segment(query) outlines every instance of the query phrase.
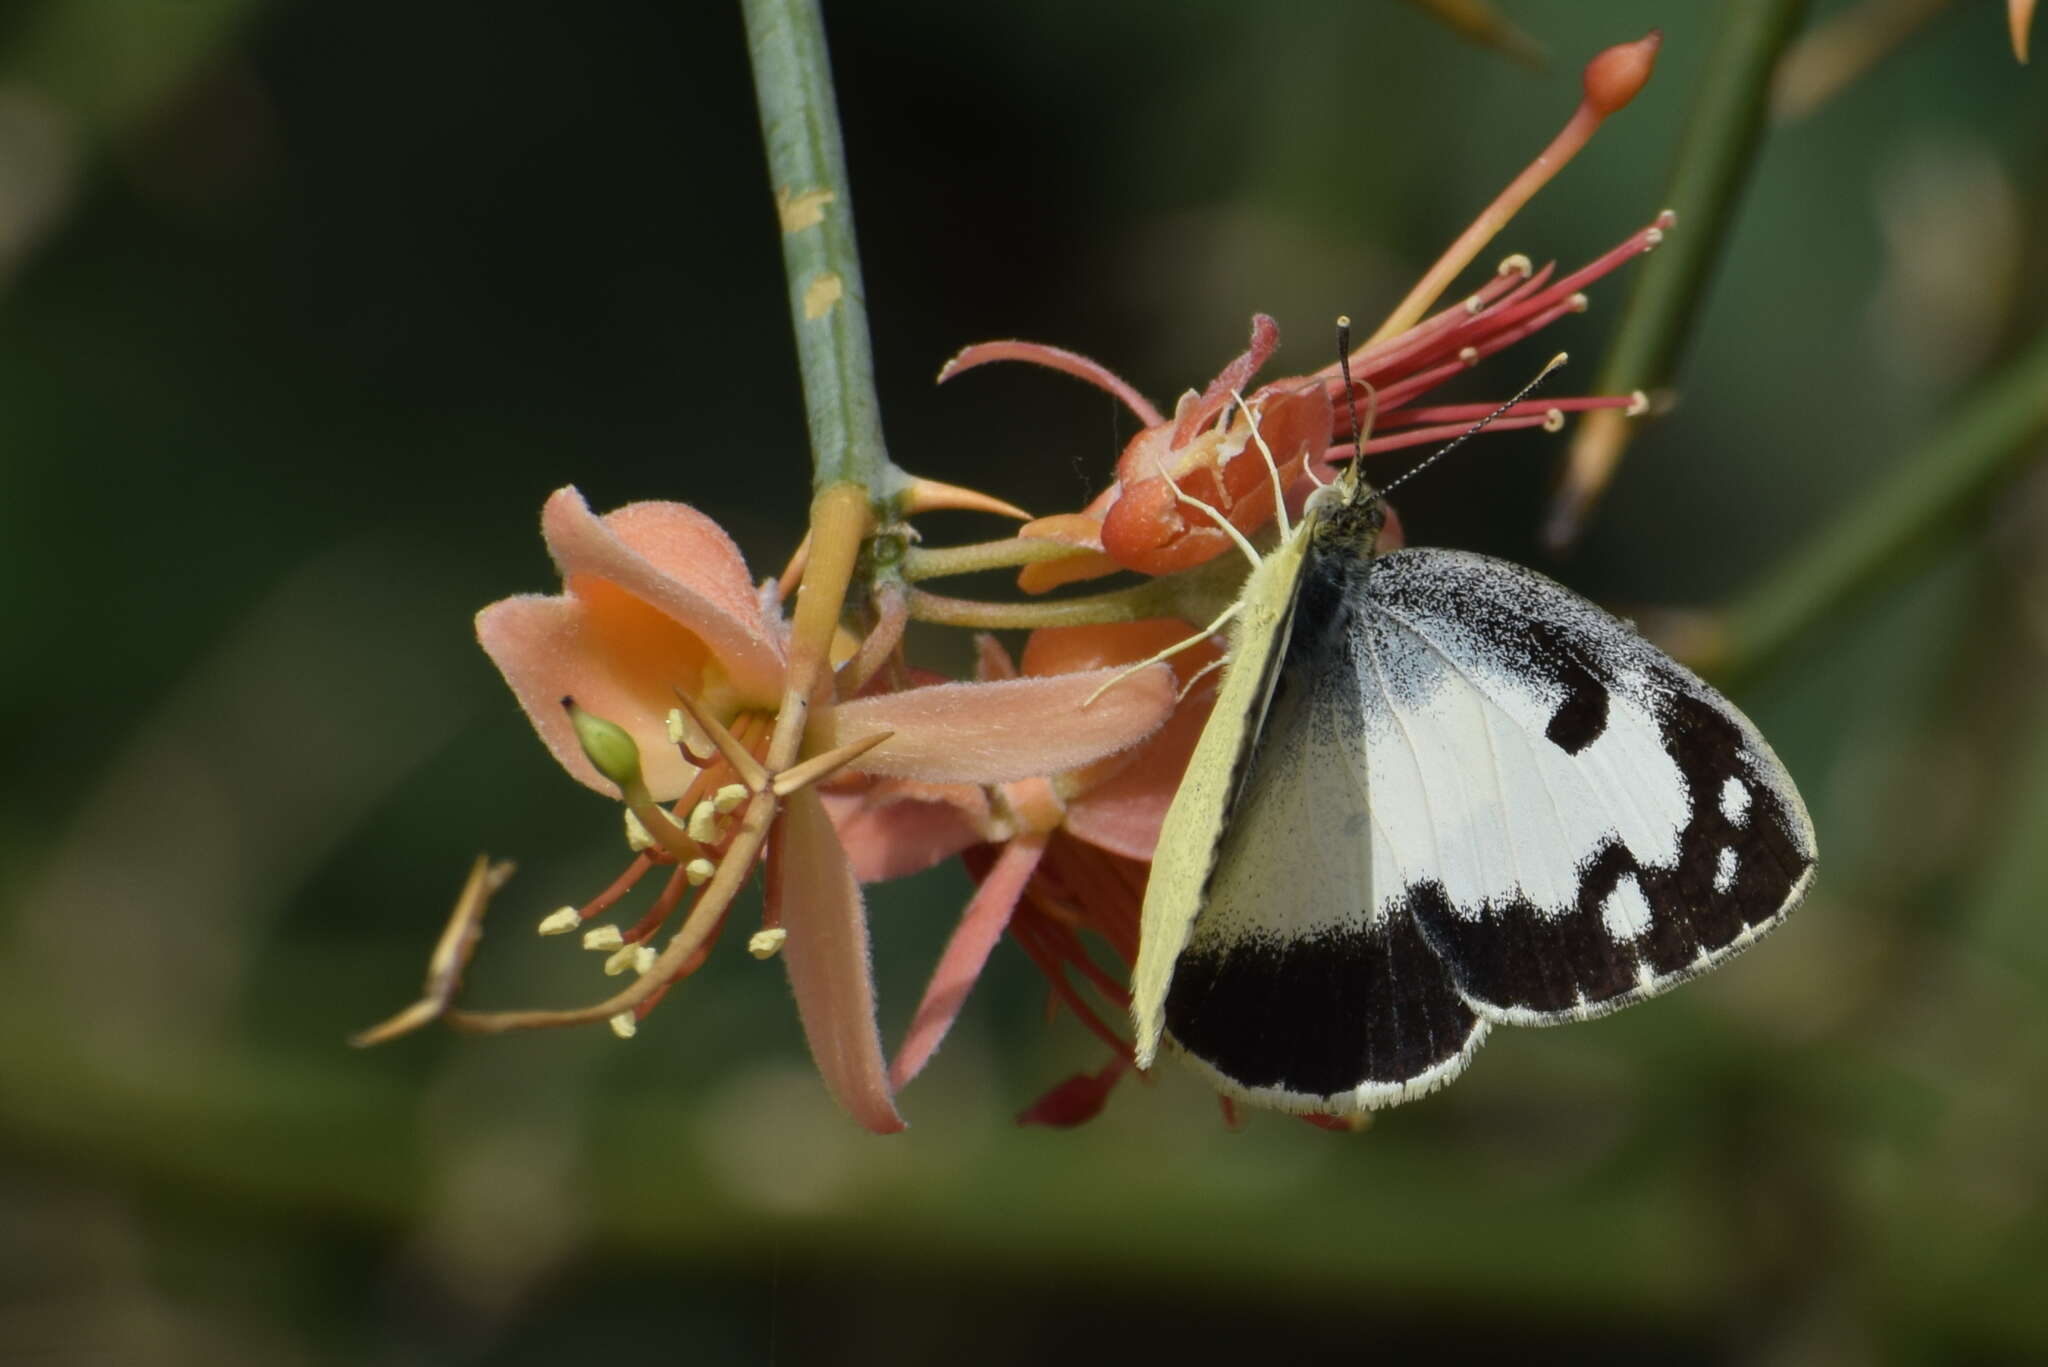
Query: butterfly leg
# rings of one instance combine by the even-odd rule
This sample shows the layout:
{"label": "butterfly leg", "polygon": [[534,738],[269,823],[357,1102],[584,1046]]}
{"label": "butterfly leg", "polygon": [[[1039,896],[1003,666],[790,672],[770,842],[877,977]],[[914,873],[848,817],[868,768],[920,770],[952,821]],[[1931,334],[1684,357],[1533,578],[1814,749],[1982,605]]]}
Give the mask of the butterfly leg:
{"label": "butterfly leg", "polygon": [[1223,668],[1229,661],[1229,655],[1222,655],[1199,670],[1183,685],[1176,697],[1176,704],[1186,699],[1203,678]]}
{"label": "butterfly leg", "polygon": [[1216,523],[1234,542],[1256,569],[1263,559],[1242,532],[1214,507],[1185,493],[1155,455],[1154,462],[1157,473],[1165,481],[1177,500],[1198,509]]}
{"label": "butterfly leg", "polygon": [[1271,449],[1260,431],[1257,418],[1250,409],[1241,392],[1232,389],[1232,397],[1247,422],[1252,439],[1257,445],[1263,457],[1270,477],[1275,498],[1275,516],[1283,542],[1291,533],[1291,522],[1286,508],[1285,495],[1277,462]]}
{"label": "butterfly leg", "polygon": [[[1234,603],[1217,616],[1207,627],[1146,659],[1132,665],[1089,695],[1081,706],[1089,706],[1105,692],[1132,675],[1156,663],[1162,663],[1185,650],[1211,638],[1236,616],[1242,605]],[[1204,669],[1203,674],[1217,666],[1213,664]]]}

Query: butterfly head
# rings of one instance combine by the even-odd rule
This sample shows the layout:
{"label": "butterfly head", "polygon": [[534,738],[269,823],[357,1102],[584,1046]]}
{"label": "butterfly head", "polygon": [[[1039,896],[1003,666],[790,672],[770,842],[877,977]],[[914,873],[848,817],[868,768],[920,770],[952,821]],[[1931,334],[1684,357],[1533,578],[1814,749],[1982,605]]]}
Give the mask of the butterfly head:
{"label": "butterfly head", "polygon": [[1333,548],[1340,546],[1361,557],[1370,557],[1386,521],[1386,505],[1380,492],[1365,482],[1354,463],[1335,480],[1312,494],[1305,509],[1304,522],[1317,544]]}

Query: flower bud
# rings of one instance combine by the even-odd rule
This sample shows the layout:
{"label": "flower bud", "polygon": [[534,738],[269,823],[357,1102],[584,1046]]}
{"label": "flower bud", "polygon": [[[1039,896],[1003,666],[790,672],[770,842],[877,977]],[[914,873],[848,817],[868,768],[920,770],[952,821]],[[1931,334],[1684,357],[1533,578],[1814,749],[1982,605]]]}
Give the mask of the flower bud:
{"label": "flower bud", "polygon": [[1585,103],[1602,119],[1621,109],[1639,93],[1650,77],[1662,39],[1661,30],[1653,30],[1642,39],[1610,47],[1595,56],[1585,67],[1582,79]]}
{"label": "flower bud", "polygon": [[566,697],[561,700],[568,713],[584,753],[598,773],[624,790],[639,785],[641,780],[640,756],[636,745],[629,733],[616,724],[587,712],[576,704],[572,698]]}

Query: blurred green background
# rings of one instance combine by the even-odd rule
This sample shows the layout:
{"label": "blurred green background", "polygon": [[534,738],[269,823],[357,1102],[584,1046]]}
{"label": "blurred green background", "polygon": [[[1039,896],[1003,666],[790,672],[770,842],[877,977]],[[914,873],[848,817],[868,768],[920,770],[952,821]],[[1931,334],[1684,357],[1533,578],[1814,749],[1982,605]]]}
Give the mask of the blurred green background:
{"label": "blurred green background", "polygon": [[[846,1123],[814,1080],[779,969],[725,950],[624,1045],[608,1034],[413,1039],[364,1055],[341,1040],[407,1000],[467,861],[479,847],[520,859],[469,983],[474,1005],[573,1004],[604,988],[593,961],[529,929],[617,868],[616,813],[553,768],[469,634],[477,605],[555,582],[535,532],[546,492],[573,482],[598,506],[665,496],[711,511],[769,574],[798,535],[809,473],[776,238],[738,12],[728,5],[24,0],[0,10],[0,755],[0,1362],[23,1363],[1027,1362],[1150,1352],[1186,1362],[1321,1354],[1705,1362],[2005,1361],[2048,1353],[2048,554],[2048,483],[2021,468],[1740,682],[1740,696],[1801,781],[1821,833],[1819,890],[1770,944],[1675,997],[1582,1028],[1502,1032],[1458,1085],[1348,1138],[1268,1115],[1229,1133],[1194,1080],[1170,1068],[1073,1133],[1013,1127],[1015,1111],[1100,1055],[1014,950],[1000,951],[939,1060],[902,1098],[910,1132],[881,1140]],[[934,389],[937,366],[963,343],[1022,335],[1098,356],[1163,402],[1236,354],[1254,309],[1281,321],[1280,375],[1321,365],[1336,312],[1373,319],[1571,111],[1584,58],[1658,23],[1668,38],[1656,80],[1490,251],[1584,261],[1655,213],[1719,9],[1687,0],[1508,6],[1552,53],[1540,73],[1468,45],[1405,4],[1073,3],[1007,7],[909,1],[836,7],[830,20],[891,450],[903,466],[1058,512],[1094,491],[1132,427],[1108,398],[1059,377],[1001,367]],[[1758,586],[2028,348],[2048,315],[2048,85],[2011,59],[1999,5],[1959,3],[1834,103],[1771,132],[1689,348],[1682,408],[1642,436],[1583,546],[1558,562],[1535,545],[1561,439],[1505,436],[1410,487],[1411,538],[1524,557],[1607,603],[1713,605]],[[969,885],[950,868],[873,896],[885,1038],[894,1042]],[[1627,291],[1623,278],[1553,333],[1584,388]],[[1509,389],[1556,348],[1546,339],[1494,363],[1477,395]],[[954,514],[926,522],[934,542],[996,533]]]}

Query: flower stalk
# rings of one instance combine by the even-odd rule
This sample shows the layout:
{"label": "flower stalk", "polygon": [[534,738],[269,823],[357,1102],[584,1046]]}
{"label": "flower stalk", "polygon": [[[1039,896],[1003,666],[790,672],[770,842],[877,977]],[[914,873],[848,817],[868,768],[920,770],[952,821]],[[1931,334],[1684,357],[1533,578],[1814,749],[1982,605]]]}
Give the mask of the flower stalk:
{"label": "flower stalk", "polygon": [[844,482],[856,484],[878,501],[892,494],[895,475],[883,439],[849,185],[821,13],[815,0],[744,0],[743,11],[771,182],[777,206],[788,291],[811,441],[814,489]]}
{"label": "flower stalk", "polygon": [[[1664,200],[1686,226],[1636,277],[1595,385],[1596,392],[1654,391],[1669,383],[1710,275],[1725,250],[1734,213],[1760,145],[1768,114],[1772,73],[1803,18],[1807,0],[1734,0],[1723,12],[1720,33],[1697,90]],[[1614,413],[1589,414],[1576,430],[1544,532],[1545,543],[1559,549],[1576,540],[1638,427]]]}

